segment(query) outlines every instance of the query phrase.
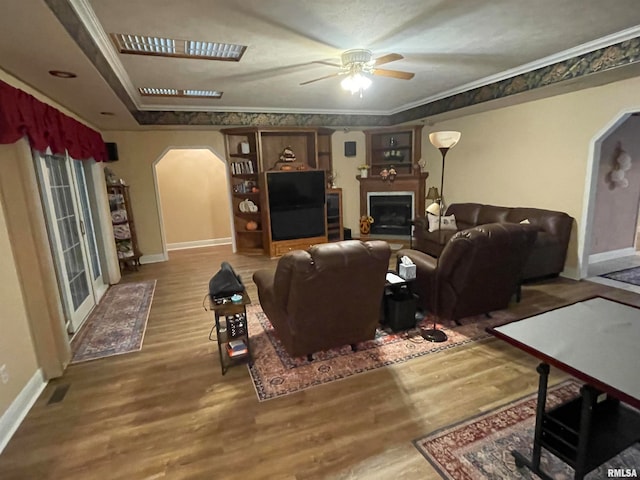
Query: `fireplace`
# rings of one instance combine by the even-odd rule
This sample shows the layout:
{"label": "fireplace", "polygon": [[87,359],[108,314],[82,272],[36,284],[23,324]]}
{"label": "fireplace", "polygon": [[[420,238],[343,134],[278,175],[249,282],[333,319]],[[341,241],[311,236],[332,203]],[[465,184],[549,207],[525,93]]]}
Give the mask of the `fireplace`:
{"label": "fireplace", "polygon": [[[382,181],[379,176],[365,178],[357,177],[360,184],[360,215],[371,215],[374,219],[375,223],[371,225],[372,229],[371,233],[377,235],[385,235],[403,237],[409,236],[412,226],[398,220],[398,216],[408,216],[408,220],[412,221],[416,216],[424,215],[425,203],[425,185],[428,173],[424,172],[416,175],[398,175],[393,182],[389,181]],[[371,211],[370,198],[371,196],[378,197],[384,196],[387,198],[379,199],[383,203],[393,203],[388,205],[389,211],[381,218],[375,218],[383,213],[381,212]],[[400,207],[395,204],[396,196],[409,198],[410,206]],[[380,225],[386,225],[390,227],[380,229]],[[399,199],[406,204],[407,198]],[[404,225],[396,225],[401,222]]]}
{"label": "fireplace", "polygon": [[408,191],[387,191],[383,192],[367,192],[367,213],[375,220],[371,226],[371,234],[380,235],[398,235],[407,236],[411,234],[411,223],[414,217],[414,192]]}

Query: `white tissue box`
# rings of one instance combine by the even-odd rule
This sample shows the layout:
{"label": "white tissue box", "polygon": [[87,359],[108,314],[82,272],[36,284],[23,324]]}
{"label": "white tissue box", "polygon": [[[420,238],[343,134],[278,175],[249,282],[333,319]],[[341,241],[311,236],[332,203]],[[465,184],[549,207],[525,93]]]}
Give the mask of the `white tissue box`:
{"label": "white tissue box", "polygon": [[398,269],[398,275],[404,279],[407,280],[415,279],[416,277],[416,265],[414,264],[407,265],[403,264],[399,264]]}

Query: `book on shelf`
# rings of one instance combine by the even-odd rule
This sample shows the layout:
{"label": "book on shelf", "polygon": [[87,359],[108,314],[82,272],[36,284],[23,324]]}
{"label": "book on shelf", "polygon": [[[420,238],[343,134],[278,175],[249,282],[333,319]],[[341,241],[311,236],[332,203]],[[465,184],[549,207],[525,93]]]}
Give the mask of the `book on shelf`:
{"label": "book on shelf", "polygon": [[232,340],[226,344],[226,348],[227,352],[230,357],[235,357],[243,355],[248,353],[248,348],[246,344],[243,339],[238,340]]}

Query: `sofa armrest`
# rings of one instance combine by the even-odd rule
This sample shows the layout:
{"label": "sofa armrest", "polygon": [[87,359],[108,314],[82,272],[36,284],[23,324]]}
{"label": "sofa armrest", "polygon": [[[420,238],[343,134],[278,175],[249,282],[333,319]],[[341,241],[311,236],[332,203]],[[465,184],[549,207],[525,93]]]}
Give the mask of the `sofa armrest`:
{"label": "sofa armrest", "polygon": [[409,283],[409,287],[413,293],[418,294],[418,303],[420,307],[427,311],[434,312],[434,289],[437,263],[437,259],[421,251],[410,249],[402,249],[397,252],[398,263],[401,257],[405,255],[411,259],[416,266],[416,276],[415,280]]}
{"label": "sofa armrest", "polygon": [[397,252],[398,262],[401,257],[406,255],[408,257],[416,264],[416,269],[424,271],[434,271],[437,265],[437,259],[423,252],[417,250],[411,249],[402,249]]}

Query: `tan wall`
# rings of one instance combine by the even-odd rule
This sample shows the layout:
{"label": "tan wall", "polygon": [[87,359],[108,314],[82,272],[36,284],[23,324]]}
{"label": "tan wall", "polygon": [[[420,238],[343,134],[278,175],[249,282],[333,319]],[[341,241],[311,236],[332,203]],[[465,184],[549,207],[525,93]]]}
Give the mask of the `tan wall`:
{"label": "tan wall", "polygon": [[220,158],[225,159],[224,136],[218,131],[182,130],[172,131],[151,131],[135,132],[129,131],[107,132],[103,134],[105,141],[117,143],[120,160],[108,165],[112,170],[130,186],[130,194],[140,249],[145,256],[154,255],[161,255],[163,251],[159,212],[156,196],[153,174],[154,162],[162,157],[169,150],[173,148],[210,148],[213,153]]}
{"label": "tan wall", "polygon": [[[355,176],[359,174],[357,166],[366,163],[365,142],[365,134],[361,131],[350,131],[337,130],[332,136],[332,147],[333,169],[337,174],[336,186],[343,189],[343,227],[352,229],[352,234],[354,238],[359,237],[359,220],[360,202],[359,183]],[[356,156],[352,157],[344,157],[344,141],[356,141]]]}
{"label": "tan wall", "polygon": [[38,367],[34,346],[32,342],[27,320],[27,315],[6,225],[4,210],[4,204],[0,210],[0,272],[2,272],[2,282],[0,282],[0,308],[2,312],[0,319],[0,366],[6,365],[6,370],[9,375],[9,380],[7,384],[0,383],[0,416],[3,414],[37,371]]}
{"label": "tan wall", "polygon": [[425,128],[423,132],[423,153],[430,176],[427,184],[439,186],[441,155],[428,141],[428,133],[440,130],[458,130],[462,132],[460,143],[448,153],[446,160],[444,198],[446,203],[475,202],[509,206],[528,206],[565,211],[576,219],[568,252],[567,267],[571,270],[578,266],[578,233],[582,221],[586,180],[591,159],[590,142],[625,109],[632,108],[640,109],[640,77],[620,82],[482,113],[455,118]]}
{"label": "tan wall", "polygon": [[165,238],[167,245],[210,240],[225,240],[231,237],[229,188],[226,172],[226,161],[215,156],[209,149],[175,149],[170,151],[155,165],[162,210]]}
{"label": "tan wall", "polygon": [[[591,237],[591,243],[590,254],[594,254],[630,248],[634,247],[638,217],[638,210],[640,198],[640,116],[631,116],[602,142],[594,208],[593,227]],[[627,188],[612,188],[607,179],[616,158],[619,154],[620,147],[632,157],[632,167],[624,174],[629,183]]]}

